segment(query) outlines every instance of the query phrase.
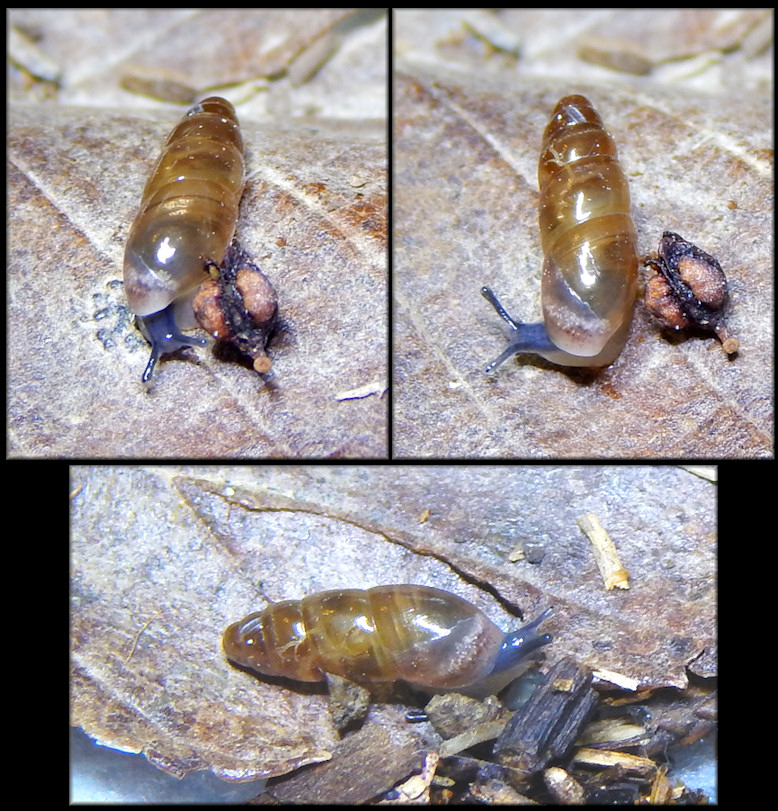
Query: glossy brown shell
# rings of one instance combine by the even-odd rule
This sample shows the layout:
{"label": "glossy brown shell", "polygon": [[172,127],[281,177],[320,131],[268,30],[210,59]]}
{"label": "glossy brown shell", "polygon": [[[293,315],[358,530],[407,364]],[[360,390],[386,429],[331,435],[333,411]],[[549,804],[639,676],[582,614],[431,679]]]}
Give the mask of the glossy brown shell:
{"label": "glossy brown shell", "polygon": [[193,107],[168,138],[165,149],[144,189],[139,212],[132,226],[125,249],[124,277],[125,289],[131,309],[140,317],[161,311],[192,290],[207,278],[205,262],[210,261],[219,264],[234,235],[244,183],[243,143],[234,107],[224,99],[211,96]]}
{"label": "glossy brown shell", "polygon": [[581,365],[604,365],[613,361],[623,347],[631,320],[636,295],[637,273],[636,232],[631,218],[628,184],[617,158],[616,146],[591,103],[582,95],[570,95],[559,101],[545,130],[539,166],[540,205],[539,218],[544,260],[542,280],[542,302],[547,335],[556,346],[573,356],[590,358]]}
{"label": "glossy brown shell", "polygon": [[471,685],[491,673],[505,635],[485,614],[464,599],[440,589],[411,585],[392,585],[363,590],[350,589],[320,592],[297,601],[279,602],[230,626],[224,633],[223,646],[228,659],[266,675],[279,676],[302,681],[322,681],[327,672],[366,684],[402,680],[424,687],[447,689]]}

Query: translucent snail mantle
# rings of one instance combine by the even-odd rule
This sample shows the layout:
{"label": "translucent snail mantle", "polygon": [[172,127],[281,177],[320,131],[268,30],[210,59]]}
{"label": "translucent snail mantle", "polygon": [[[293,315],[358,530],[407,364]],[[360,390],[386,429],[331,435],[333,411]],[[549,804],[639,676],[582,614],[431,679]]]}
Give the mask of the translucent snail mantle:
{"label": "translucent snail mantle", "polygon": [[556,106],[544,134],[539,165],[539,221],[544,258],[541,287],[544,322],[529,324],[518,322],[511,317],[488,286],[480,290],[513,331],[507,349],[486,369],[487,374],[516,353],[533,353],[559,365],[600,367],[612,363],[624,347],[632,318],[637,286],[636,232],[631,218],[628,184],[618,161],[615,145],[590,102],[581,95],[564,96]]}
{"label": "translucent snail mantle", "polygon": [[553,640],[550,634],[537,634],[538,625],[551,613],[551,608],[514,633],[503,633],[484,613],[464,599],[441,589],[412,585],[391,585],[362,590],[338,590],[321,592],[299,600],[278,602],[229,626],[222,637],[227,659],[267,675],[309,682],[322,681],[328,673],[366,684],[403,680],[417,687],[448,690],[469,687],[495,675],[510,674],[539,648]]}

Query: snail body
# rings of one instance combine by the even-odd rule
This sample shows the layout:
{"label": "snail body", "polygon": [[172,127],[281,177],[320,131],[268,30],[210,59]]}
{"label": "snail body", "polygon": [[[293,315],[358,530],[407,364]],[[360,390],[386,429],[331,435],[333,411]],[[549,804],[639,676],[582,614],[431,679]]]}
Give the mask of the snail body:
{"label": "snail body", "polygon": [[412,585],[388,585],[365,590],[349,589],[320,592],[302,599],[275,603],[227,627],[222,642],[227,659],[263,674],[308,682],[323,681],[328,673],[367,685],[402,680],[419,687],[446,690],[467,687],[499,673],[510,673],[532,653],[552,640],[549,634],[538,635],[537,626],[549,615],[550,609],[514,633],[505,634],[474,605],[452,593],[435,588]]}
{"label": "snail body", "polygon": [[196,326],[190,302],[197,287],[207,279],[206,263],[220,264],[234,235],[244,183],[243,143],[234,107],[223,98],[210,97],[191,108],[169,137],[164,150],[144,189],[139,211],[128,236],[124,260],[124,284],[130,307],[135,314],[139,327],[151,345],[151,356],[143,376],[144,382],[149,379],[160,356],[185,346],[206,344],[204,340],[185,336],[182,331]]}
{"label": "snail body", "polygon": [[564,96],[556,106],[544,134],[538,174],[540,191],[539,220],[544,258],[541,287],[544,321],[527,325],[512,319],[488,286],[480,291],[513,330],[507,349],[485,370],[489,373],[514,354],[533,353],[561,366],[604,366],[612,363],[624,347],[631,322],[637,286],[636,232],[631,218],[628,184],[617,158],[616,146],[590,102],[581,95]]}

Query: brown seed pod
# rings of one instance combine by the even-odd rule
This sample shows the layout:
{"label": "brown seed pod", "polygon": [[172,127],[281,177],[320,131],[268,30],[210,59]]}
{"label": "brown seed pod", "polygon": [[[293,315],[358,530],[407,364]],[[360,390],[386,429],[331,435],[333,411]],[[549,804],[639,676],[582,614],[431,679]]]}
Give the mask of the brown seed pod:
{"label": "brown seed pod", "polygon": [[139,211],[127,240],[124,262],[125,291],[139,327],[151,345],[151,356],[143,375],[143,381],[149,380],[159,357],[185,346],[205,344],[203,339],[187,337],[180,331],[196,327],[190,304],[194,289],[207,278],[206,262],[220,263],[234,234],[244,183],[243,142],[234,109],[224,98],[210,97],[192,107],[168,138],[166,146],[144,190]]}
{"label": "brown seed pod", "polygon": [[312,682],[322,681],[327,673],[368,684],[402,680],[421,687],[447,689],[467,687],[489,677],[512,673],[531,653],[552,640],[550,634],[537,634],[537,627],[550,614],[551,608],[515,633],[504,634],[483,612],[457,595],[435,588],[413,585],[391,585],[362,590],[328,590],[299,600],[278,602],[229,626],[222,637],[227,659],[267,675]]}
{"label": "brown seed pod", "polygon": [[220,266],[211,263],[212,278],[201,285],[192,303],[195,316],[200,326],[211,334],[216,340],[233,344],[238,350],[252,358],[254,369],[259,373],[267,373],[271,367],[271,360],[265,352],[265,346],[274,329],[277,315],[277,295],[269,280],[238,245],[233,243],[227,250]]}
{"label": "brown seed pod", "polygon": [[674,232],[664,232],[659,244],[658,255],[647,257],[645,262],[650,274],[646,284],[645,303],[648,310],[663,327],[675,330],[692,328],[715,333],[720,340],[726,354],[733,354],[738,351],[739,341],[729,333],[724,323],[729,297],[726,277],[717,260]]}
{"label": "brown seed pod", "polygon": [[490,372],[515,353],[534,353],[560,365],[597,367],[613,363],[625,344],[632,317],[637,285],[636,233],[631,217],[628,183],[618,161],[615,144],[590,102],[581,95],[563,97],[557,104],[544,134],[538,172],[540,193],[539,218],[544,259],[541,290],[544,321],[531,325],[513,320],[488,286],[480,291],[513,330],[508,347],[485,371]]}

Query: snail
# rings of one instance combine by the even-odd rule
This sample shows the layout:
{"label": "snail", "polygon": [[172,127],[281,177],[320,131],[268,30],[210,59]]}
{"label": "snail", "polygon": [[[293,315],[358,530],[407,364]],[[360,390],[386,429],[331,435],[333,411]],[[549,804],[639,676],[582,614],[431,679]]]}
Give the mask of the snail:
{"label": "snail", "polygon": [[560,99],[544,132],[539,168],[539,221],[544,258],[541,287],[544,322],[528,324],[513,320],[490,288],[483,286],[481,293],[513,330],[508,347],[485,371],[489,374],[513,354],[532,353],[559,365],[599,367],[611,364],[620,353],[627,339],[636,297],[638,264],[635,229],[631,218],[628,185],[617,158],[616,146],[590,102],[584,96],[572,95]]}
{"label": "snail", "polygon": [[190,302],[198,286],[207,279],[206,263],[220,264],[234,235],[244,183],[243,142],[234,108],[227,100],[211,96],[191,108],[169,137],[164,150],[144,189],[138,215],[134,221],[127,241],[124,260],[124,285],[130,307],[135,314],[139,328],[151,345],[151,356],[143,375],[144,383],[150,379],[160,356],[190,345],[205,345],[205,340],[184,335],[182,331],[197,327]]}
{"label": "snail", "polygon": [[508,681],[533,652],[552,641],[551,634],[537,634],[538,625],[551,613],[551,608],[517,631],[505,634],[484,613],[463,598],[441,589],[415,585],[388,585],[363,590],[351,589],[325,591],[296,600],[275,603],[229,626],[223,636],[223,648],[228,660],[267,675],[307,682],[323,681],[328,673],[366,685],[403,680],[416,687],[438,690],[462,689],[488,680]]}

